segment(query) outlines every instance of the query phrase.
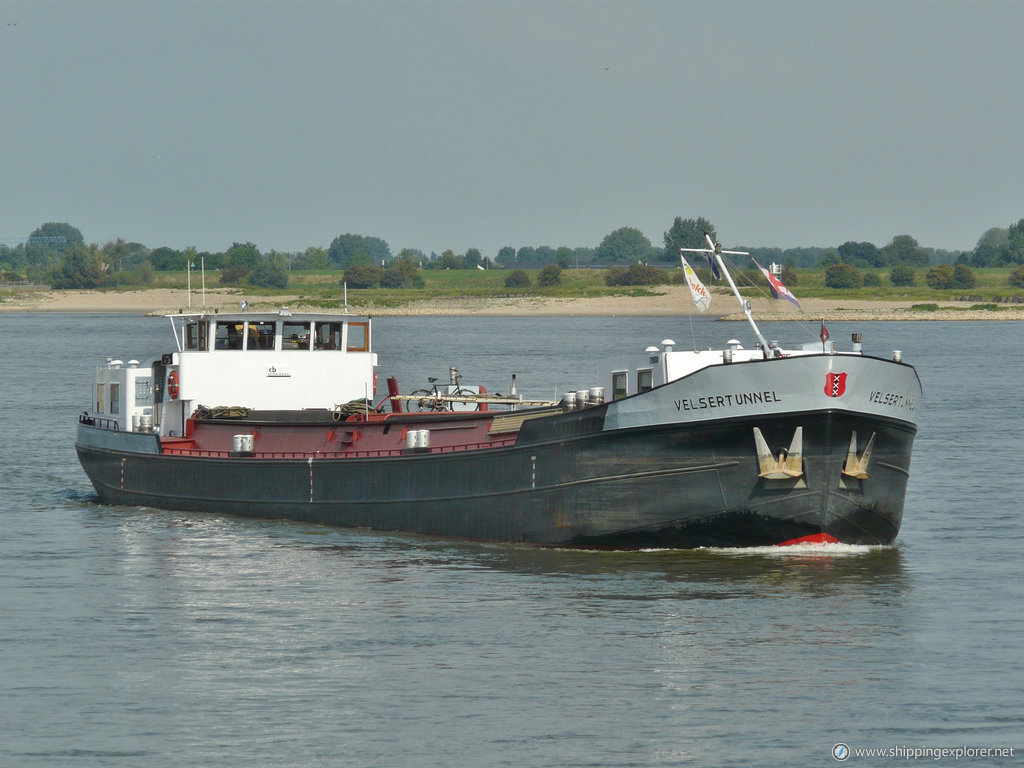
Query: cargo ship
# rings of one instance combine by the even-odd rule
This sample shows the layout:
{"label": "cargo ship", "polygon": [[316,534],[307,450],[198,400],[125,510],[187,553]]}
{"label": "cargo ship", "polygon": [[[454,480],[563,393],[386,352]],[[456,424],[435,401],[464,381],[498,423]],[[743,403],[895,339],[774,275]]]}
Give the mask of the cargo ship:
{"label": "cargo ship", "polygon": [[[810,542],[885,545],[895,540],[901,524],[921,395],[920,378],[897,350],[882,358],[865,354],[858,333],[844,352],[825,336],[789,349],[765,340],[727,268],[723,249],[708,238],[708,249],[698,249],[727,279],[757,339],[748,347],[731,338],[718,349],[682,350],[671,340],[595,361],[593,385],[550,402],[488,392],[484,386],[464,386],[455,367],[446,382],[404,396],[393,377],[378,391],[371,316],[278,311],[182,312],[167,315],[172,330],[168,351],[148,364],[110,359],[96,368],[90,407],[79,416],[75,449],[101,503],[290,520],[457,539],[571,548],[622,549],[765,546]],[[703,287],[681,255],[696,301]]]}

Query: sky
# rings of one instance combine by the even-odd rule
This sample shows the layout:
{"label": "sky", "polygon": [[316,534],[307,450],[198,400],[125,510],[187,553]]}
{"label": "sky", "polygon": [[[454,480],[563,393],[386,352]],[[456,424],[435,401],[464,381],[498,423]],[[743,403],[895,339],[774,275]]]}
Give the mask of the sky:
{"label": "sky", "polygon": [[596,246],[615,228],[636,227],[658,247],[676,217],[709,219],[725,246],[830,247],[851,240],[885,245],[897,234],[910,234],[926,247],[971,250],[985,231],[1024,219],[1023,3],[979,0],[660,1],[392,0],[314,2],[310,0],[0,0],[0,243],[11,245],[45,222],[70,222],[93,244],[122,238],[149,246],[221,251],[238,241],[288,253],[325,246],[343,232],[380,237],[397,253],[402,247],[437,252],[477,248],[492,259],[502,246]]}

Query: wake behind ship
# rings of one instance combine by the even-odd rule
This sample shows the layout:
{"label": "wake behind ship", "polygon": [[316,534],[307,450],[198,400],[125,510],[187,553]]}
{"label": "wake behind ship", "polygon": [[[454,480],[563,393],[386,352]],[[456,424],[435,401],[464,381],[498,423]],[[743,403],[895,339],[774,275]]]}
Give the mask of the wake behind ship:
{"label": "wake behind ship", "polygon": [[[900,529],[922,388],[915,371],[896,353],[884,358],[864,355],[857,336],[852,351],[840,351],[826,338],[787,350],[765,341],[737,292],[758,341],[749,350],[733,339],[719,350],[679,351],[670,340],[597,363],[597,385],[550,402],[490,394],[481,386],[463,386],[455,368],[446,383],[404,396],[393,378],[378,395],[370,317],[345,314],[272,312],[170,314],[174,347],[145,368],[135,361],[111,361],[97,369],[91,408],[79,418],[76,449],[101,502],[311,522],[455,538],[561,547],[626,548],[772,545],[807,541],[889,545]],[[709,242],[708,252],[727,273],[720,248]]]}

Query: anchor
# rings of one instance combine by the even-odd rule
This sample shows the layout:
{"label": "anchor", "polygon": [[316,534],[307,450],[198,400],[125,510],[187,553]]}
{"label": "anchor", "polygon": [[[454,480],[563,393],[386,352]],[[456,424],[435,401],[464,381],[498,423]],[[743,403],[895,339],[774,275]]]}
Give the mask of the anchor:
{"label": "anchor", "polygon": [[841,473],[845,477],[861,480],[869,478],[870,474],[866,471],[868,466],[875,437],[875,432],[872,433],[862,454],[858,458],[857,449],[857,433],[853,430],[845,464]]}
{"label": "anchor", "polygon": [[773,456],[764,437],[759,428],[753,428],[759,466],[759,477],[768,480],[791,480],[803,477],[802,446],[802,427],[797,427],[788,450],[780,452],[777,458]]}

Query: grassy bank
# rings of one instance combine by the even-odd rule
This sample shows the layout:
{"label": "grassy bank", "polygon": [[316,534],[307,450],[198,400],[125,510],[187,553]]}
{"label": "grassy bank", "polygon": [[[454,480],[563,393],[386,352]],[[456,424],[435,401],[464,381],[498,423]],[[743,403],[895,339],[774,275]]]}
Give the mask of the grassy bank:
{"label": "grassy bank", "polygon": [[[541,287],[536,285],[539,270],[526,270],[533,284],[527,289],[508,289],[504,284],[510,270],[421,270],[424,287],[396,289],[348,289],[348,305],[357,311],[362,307],[384,308],[444,300],[579,299],[656,296],[667,292],[669,285],[610,287],[605,284],[606,269],[564,269],[559,286]],[[799,299],[823,299],[841,307],[843,302],[911,302],[922,312],[936,311],[939,305],[954,302],[961,307],[993,311],[1024,306],[1024,290],[1008,286],[1009,268],[973,269],[977,285],[970,289],[936,290],[926,286],[896,287],[888,284],[888,269],[862,271],[878,273],[882,286],[840,290],[826,287],[823,269],[796,269],[796,280],[788,286]],[[293,271],[289,273],[289,288],[221,287],[218,270],[206,273],[207,289],[270,301],[279,296],[286,296],[307,306],[334,309],[344,307],[345,298],[339,271]],[[103,290],[121,292],[155,289],[185,290],[186,280],[182,273],[157,272],[151,284]],[[33,291],[46,290],[42,285],[29,288],[0,289],[0,301]],[[768,295],[766,285],[745,287],[744,293],[751,298]],[[201,276],[192,273],[192,293],[197,296],[201,289]],[[749,283],[753,273],[746,271],[736,274],[737,283]],[[710,286],[715,295],[729,290],[723,281]],[[666,278],[680,280],[681,269],[664,270]],[[918,281],[923,283],[925,270],[918,270]]]}

